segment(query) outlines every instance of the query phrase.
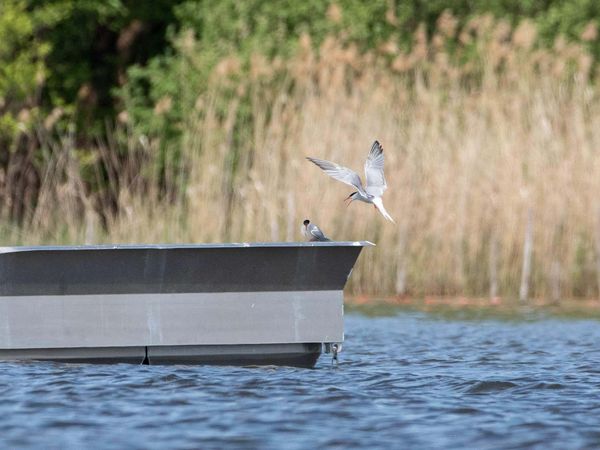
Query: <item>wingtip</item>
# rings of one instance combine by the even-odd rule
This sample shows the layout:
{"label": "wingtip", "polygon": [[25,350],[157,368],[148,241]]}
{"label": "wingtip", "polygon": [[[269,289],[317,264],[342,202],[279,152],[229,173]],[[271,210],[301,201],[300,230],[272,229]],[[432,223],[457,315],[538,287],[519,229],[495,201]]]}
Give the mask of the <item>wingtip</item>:
{"label": "wingtip", "polygon": [[376,149],[383,153],[384,149],[380,142],[377,140],[375,140],[372,146],[371,150],[372,152]]}

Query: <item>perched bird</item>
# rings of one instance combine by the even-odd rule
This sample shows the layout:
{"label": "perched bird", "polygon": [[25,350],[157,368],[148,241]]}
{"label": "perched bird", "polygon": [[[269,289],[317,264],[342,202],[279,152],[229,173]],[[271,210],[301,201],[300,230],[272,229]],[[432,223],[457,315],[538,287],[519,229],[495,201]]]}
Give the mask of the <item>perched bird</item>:
{"label": "perched bird", "polygon": [[306,219],[303,223],[302,230],[301,228],[302,233],[308,241],[330,241],[330,239],[325,236],[318,226],[310,223],[310,220]]}
{"label": "perched bird", "polygon": [[355,200],[373,204],[376,209],[388,220],[395,223],[393,219],[385,209],[381,198],[387,187],[384,175],[384,160],[383,149],[379,142],[375,141],[371,148],[365,164],[366,187],[364,187],[358,174],[352,170],[329,161],[308,157],[307,159],[315,164],[333,178],[356,188],[357,190],[349,195],[344,201],[348,200],[348,205]]}

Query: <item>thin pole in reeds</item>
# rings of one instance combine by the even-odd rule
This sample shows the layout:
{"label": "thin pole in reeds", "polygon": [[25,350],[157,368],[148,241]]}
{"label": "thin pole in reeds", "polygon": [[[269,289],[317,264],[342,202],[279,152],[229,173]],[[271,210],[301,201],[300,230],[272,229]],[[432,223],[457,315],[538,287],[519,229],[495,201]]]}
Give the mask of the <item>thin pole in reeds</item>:
{"label": "thin pole in reeds", "polygon": [[560,261],[557,259],[552,262],[550,277],[551,291],[551,299],[552,303],[557,304],[560,302],[561,294],[561,266]]}
{"label": "thin pole in reeds", "polygon": [[551,301],[555,304],[559,304],[561,297],[561,291],[562,269],[560,258],[560,245],[563,233],[563,222],[561,221],[556,227],[553,240],[553,260],[550,269],[550,281],[549,279]]}
{"label": "thin pole in reeds", "polygon": [[406,252],[406,248],[408,228],[406,220],[402,220],[402,224],[399,230],[397,253],[397,262],[395,286],[395,293],[399,296],[404,296],[406,293]]}
{"label": "thin pole in reeds", "polygon": [[296,213],[295,200],[294,196],[292,192],[288,192],[286,200],[287,200],[287,222],[286,241],[294,241],[296,236],[297,229],[300,227],[295,223],[300,221],[296,219]]}
{"label": "thin pole in reeds", "polygon": [[596,219],[595,234],[596,260],[596,275],[598,287],[598,295],[600,299],[600,204],[597,209]]}
{"label": "thin pole in reeds", "polygon": [[84,240],[85,244],[91,244],[95,243],[96,239],[96,229],[97,227],[96,222],[96,218],[94,212],[90,209],[85,210],[85,225]]}
{"label": "thin pole in reeds", "polygon": [[490,300],[495,300],[498,296],[498,243],[494,230],[490,239],[489,258],[489,292]]}
{"label": "thin pole in reeds", "polygon": [[498,218],[498,185],[492,177],[492,189],[490,197],[489,195],[490,219],[489,257],[489,295],[490,301],[495,302],[498,298],[498,245],[499,247],[498,238],[499,234],[497,216]]}
{"label": "thin pole in reeds", "polygon": [[533,231],[533,213],[530,206],[527,211],[527,221],[523,245],[523,261],[519,294],[519,298],[521,302],[526,302],[528,299],[530,278],[532,262]]}

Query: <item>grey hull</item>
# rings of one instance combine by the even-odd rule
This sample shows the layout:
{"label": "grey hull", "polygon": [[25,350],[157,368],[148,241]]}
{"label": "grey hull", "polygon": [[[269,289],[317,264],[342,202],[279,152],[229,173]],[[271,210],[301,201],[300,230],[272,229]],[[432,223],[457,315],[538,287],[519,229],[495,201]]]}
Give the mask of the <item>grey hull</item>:
{"label": "grey hull", "polygon": [[362,247],[370,244],[361,242],[327,242],[320,243],[227,244],[217,245],[167,245],[0,248],[0,359],[34,359],[81,362],[122,362],[158,364],[274,364],[310,366],[316,362],[323,344],[343,341],[343,289]]}
{"label": "grey hull", "polygon": [[67,363],[110,364],[119,363],[159,365],[196,365],[200,364],[211,365],[238,365],[245,366],[268,365],[288,366],[310,368],[314,366],[321,353],[322,346],[319,342],[310,344],[278,344],[232,345],[181,346],[147,347],[65,348],[21,349],[0,350],[0,360],[11,361],[47,361]]}

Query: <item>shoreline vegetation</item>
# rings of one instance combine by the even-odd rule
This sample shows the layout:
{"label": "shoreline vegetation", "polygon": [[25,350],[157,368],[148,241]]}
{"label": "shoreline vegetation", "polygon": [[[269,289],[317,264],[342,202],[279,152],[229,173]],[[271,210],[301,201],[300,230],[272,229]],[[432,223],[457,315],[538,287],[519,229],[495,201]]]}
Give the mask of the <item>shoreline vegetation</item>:
{"label": "shoreline vegetation", "polygon": [[530,300],[525,304],[517,299],[486,298],[448,297],[427,297],[421,298],[390,296],[384,297],[354,296],[350,295],[345,298],[345,313],[358,313],[371,316],[391,316],[401,312],[419,312],[450,319],[461,320],[534,320],[545,318],[600,320],[600,299],[563,299],[557,302],[539,298]]}
{"label": "shoreline vegetation", "polygon": [[[208,49],[192,26],[173,32],[169,54],[122,72],[123,84],[111,91],[115,99],[114,116],[90,123],[84,114],[96,94],[92,85],[78,89],[79,108],[56,104],[48,111],[32,102],[19,105],[6,94],[0,103],[0,146],[1,245],[160,242],[301,241],[300,225],[307,216],[334,240],[370,240],[378,245],[363,252],[349,282],[349,293],[419,298],[426,307],[428,298],[517,298],[533,306],[537,297],[554,304],[562,298],[578,298],[593,311],[600,292],[600,93],[597,81],[600,73],[594,54],[598,38],[597,23],[588,20],[568,37],[559,34],[549,42],[531,19],[509,21],[486,14],[460,18],[445,10],[430,23],[416,24],[407,45],[401,38],[403,24],[389,11],[381,18],[392,31],[368,49],[360,45],[344,25],[345,9],[332,2],[323,15],[336,31],[317,38],[299,30],[286,55],[259,51],[221,56]],[[304,159],[308,156],[343,162],[358,171],[374,139],[384,146],[388,187],[383,200],[397,224],[388,224],[371,208],[354,204],[346,209],[342,201],[351,191],[327,178]],[[43,99],[46,66],[32,84]],[[44,53],[30,58],[41,63]]]}

